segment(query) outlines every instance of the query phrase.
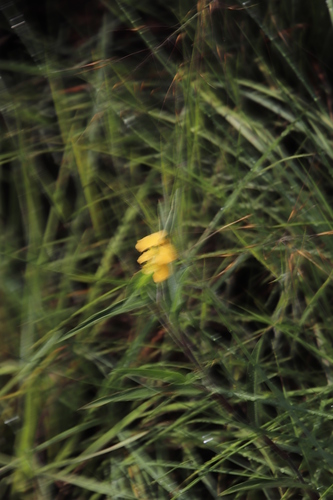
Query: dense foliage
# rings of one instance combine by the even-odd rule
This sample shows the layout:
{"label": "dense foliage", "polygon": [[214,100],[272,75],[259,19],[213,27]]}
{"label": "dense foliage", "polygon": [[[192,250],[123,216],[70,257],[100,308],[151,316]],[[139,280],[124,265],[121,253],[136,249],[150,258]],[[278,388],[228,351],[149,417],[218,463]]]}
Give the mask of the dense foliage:
{"label": "dense foliage", "polygon": [[[18,499],[170,499],[197,500],[224,497],[246,500],[333,499],[332,368],[333,144],[333,0],[160,1],[107,0],[99,2],[6,2],[1,3],[0,97],[1,129],[0,176],[0,409],[0,497]],[[139,239],[164,229],[172,240],[172,276],[158,284],[140,270],[135,245]]]}

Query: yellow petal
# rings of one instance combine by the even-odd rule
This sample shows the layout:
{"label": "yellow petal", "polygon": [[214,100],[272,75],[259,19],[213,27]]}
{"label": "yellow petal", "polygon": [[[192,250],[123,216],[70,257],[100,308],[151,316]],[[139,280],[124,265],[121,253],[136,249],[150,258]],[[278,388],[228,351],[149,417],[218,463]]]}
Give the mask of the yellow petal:
{"label": "yellow petal", "polygon": [[135,247],[139,252],[143,252],[151,247],[160,245],[164,242],[163,241],[167,234],[166,231],[162,230],[147,236],[137,241],[137,243]]}
{"label": "yellow petal", "polygon": [[150,261],[143,265],[142,270],[143,274],[145,274],[147,275],[155,273],[159,268],[159,266],[157,266],[153,263]]}
{"label": "yellow petal", "polygon": [[141,264],[150,260],[155,256],[158,250],[159,249],[152,247],[154,248],[149,249],[142,254],[137,260],[138,263]]}
{"label": "yellow petal", "polygon": [[168,265],[161,265],[163,266],[159,266],[157,270],[154,272],[153,277],[154,282],[157,283],[164,281],[168,278],[170,274],[169,267]]}
{"label": "yellow petal", "polygon": [[170,263],[177,259],[177,253],[174,247],[171,243],[167,243],[163,245],[159,247],[158,247],[155,258],[154,257],[154,262],[159,265],[162,265]]}

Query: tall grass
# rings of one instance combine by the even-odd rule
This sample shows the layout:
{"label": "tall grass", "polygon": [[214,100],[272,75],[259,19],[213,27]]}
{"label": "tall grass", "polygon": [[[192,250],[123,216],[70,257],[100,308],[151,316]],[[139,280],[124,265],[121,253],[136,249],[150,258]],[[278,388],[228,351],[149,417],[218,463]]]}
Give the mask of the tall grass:
{"label": "tall grass", "polygon": [[[9,35],[8,55],[0,60],[1,155],[0,182],[1,261],[0,298],[1,352],[0,497],[18,499],[194,499],[227,497],[242,500],[333,499],[332,370],[332,286],[333,222],[331,198],[333,182],[332,105],[332,5],[330,1],[205,2],[128,2],[104,2],[99,11],[86,11],[90,25],[82,23],[84,13],[69,6],[58,12],[46,9],[49,26],[43,32],[32,12],[10,3],[3,10],[3,24]],[[139,270],[135,241],[160,229],[167,229],[179,255],[171,278],[159,285]]]}

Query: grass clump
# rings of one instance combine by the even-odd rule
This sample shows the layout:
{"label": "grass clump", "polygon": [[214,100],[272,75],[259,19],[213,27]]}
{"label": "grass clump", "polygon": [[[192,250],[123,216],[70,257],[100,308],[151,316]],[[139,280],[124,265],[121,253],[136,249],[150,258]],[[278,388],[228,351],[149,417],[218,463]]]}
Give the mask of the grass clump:
{"label": "grass clump", "polygon": [[[0,60],[1,155],[0,184],[1,262],[0,299],[1,343],[0,497],[19,499],[194,499],[227,497],[242,500],[328,499],[332,497],[332,328],[331,321],[332,269],[332,63],[331,59],[332,13],[330,2],[216,2],[172,2],[168,4],[105,2],[92,12],[88,2],[80,12],[51,6],[33,12],[16,3],[2,10],[8,57]],[[161,280],[139,271],[136,242],[160,230],[172,239],[143,250],[144,271],[164,271]]]}

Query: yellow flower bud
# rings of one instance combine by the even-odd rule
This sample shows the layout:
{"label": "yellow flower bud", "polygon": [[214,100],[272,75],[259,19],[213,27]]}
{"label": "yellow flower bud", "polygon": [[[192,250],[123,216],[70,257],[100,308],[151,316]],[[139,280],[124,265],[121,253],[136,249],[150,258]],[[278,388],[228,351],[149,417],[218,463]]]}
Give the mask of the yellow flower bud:
{"label": "yellow flower bud", "polygon": [[166,231],[159,231],[143,238],[138,241],[135,248],[140,252],[143,252],[137,260],[138,264],[143,264],[142,271],[145,274],[152,274],[154,282],[157,283],[164,281],[170,276],[170,268],[169,264],[177,259],[177,253],[175,248],[166,237],[167,235]]}

